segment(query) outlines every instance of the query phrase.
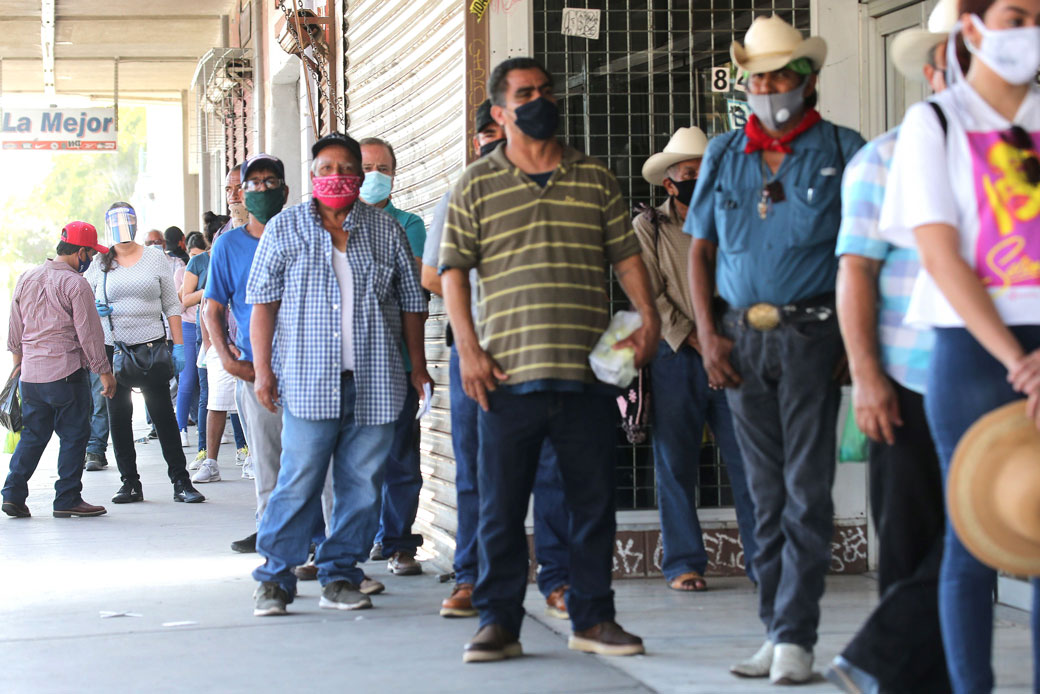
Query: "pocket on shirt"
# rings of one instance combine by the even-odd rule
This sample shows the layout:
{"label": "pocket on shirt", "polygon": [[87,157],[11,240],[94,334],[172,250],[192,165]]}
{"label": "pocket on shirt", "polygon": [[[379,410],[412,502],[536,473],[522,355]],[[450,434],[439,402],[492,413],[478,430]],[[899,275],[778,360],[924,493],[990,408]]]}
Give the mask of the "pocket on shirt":
{"label": "pocket on shirt", "polygon": [[714,204],[719,251],[729,254],[739,254],[747,251],[749,244],[749,225],[751,221],[751,215],[755,214],[753,206],[757,199],[752,200],[753,192],[717,187],[714,194]]}
{"label": "pocket on shirt", "polygon": [[817,173],[808,183],[796,185],[786,192],[787,199],[792,206],[792,224],[789,234],[789,247],[810,247],[836,240],[840,218],[840,172],[825,176]]}
{"label": "pocket on shirt", "polygon": [[369,283],[375,296],[380,303],[385,302],[390,295],[393,283],[394,268],[374,262],[370,267],[369,278]]}

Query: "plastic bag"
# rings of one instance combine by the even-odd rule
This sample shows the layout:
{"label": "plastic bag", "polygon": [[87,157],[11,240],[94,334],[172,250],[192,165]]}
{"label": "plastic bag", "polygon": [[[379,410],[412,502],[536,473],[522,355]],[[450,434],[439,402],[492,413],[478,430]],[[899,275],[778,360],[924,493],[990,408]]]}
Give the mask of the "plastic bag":
{"label": "plastic bag", "polygon": [[8,381],[0,395],[0,425],[12,432],[19,432],[22,428],[22,416],[19,395],[19,380],[17,376],[13,375]]}
{"label": "plastic bag", "polygon": [[859,428],[855,419],[855,409],[849,404],[840,441],[839,452],[839,462],[845,463],[850,462],[863,462],[867,460],[869,449],[869,439]]}
{"label": "plastic bag", "polygon": [[614,344],[628,337],[640,327],[642,322],[639,313],[631,311],[619,311],[612,319],[607,329],[600,338],[590,354],[589,363],[595,375],[600,381],[619,387],[625,387],[639,374],[634,362],[635,350],[630,348],[616,350],[612,348]]}
{"label": "plastic bag", "polygon": [[20,440],[20,432],[7,432],[4,440],[3,449],[0,453],[5,454],[13,454]]}

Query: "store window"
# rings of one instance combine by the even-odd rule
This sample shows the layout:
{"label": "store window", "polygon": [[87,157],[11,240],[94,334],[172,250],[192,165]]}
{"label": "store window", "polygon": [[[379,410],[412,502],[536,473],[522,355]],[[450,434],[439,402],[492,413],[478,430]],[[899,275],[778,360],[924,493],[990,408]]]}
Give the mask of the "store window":
{"label": "store window", "polygon": [[[628,202],[658,204],[663,201],[664,189],[649,186],[640,175],[642,164],[654,151],[660,151],[677,128],[697,124],[711,137],[729,130],[739,120],[743,95],[733,79],[720,91],[712,91],[712,68],[729,68],[731,41],[742,38],[755,16],[774,12],[807,34],[810,20],[809,0],[750,0],[725,2],[706,0],[567,0],[566,6],[600,10],[599,38],[593,40],[562,35],[563,2],[534,0],[534,55],[556,76],[556,93],[563,113],[561,135],[568,143],[605,162],[617,177]],[[618,429],[617,501],[620,510],[652,509],[657,507],[651,443],[630,445]],[[700,508],[732,506],[732,495],[719,452],[708,436],[699,461]],[[626,308],[629,303],[619,284],[613,280],[610,295],[612,312]]]}

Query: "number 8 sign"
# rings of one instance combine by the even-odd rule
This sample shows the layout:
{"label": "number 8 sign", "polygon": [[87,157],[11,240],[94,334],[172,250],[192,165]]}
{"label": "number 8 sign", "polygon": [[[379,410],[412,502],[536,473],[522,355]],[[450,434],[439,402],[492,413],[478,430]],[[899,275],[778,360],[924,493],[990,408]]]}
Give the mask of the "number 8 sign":
{"label": "number 8 sign", "polygon": [[711,82],[711,88],[712,92],[730,92],[730,71],[728,67],[723,66],[721,67],[712,67],[710,72]]}

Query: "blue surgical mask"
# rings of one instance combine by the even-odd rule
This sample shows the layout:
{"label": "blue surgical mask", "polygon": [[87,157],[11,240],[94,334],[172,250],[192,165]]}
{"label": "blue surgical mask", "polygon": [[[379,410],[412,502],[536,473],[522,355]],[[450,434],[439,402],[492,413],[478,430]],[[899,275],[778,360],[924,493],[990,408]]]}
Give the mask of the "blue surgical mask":
{"label": "blue surgical mask", "polygon": [[372,205],[377,204],[385,200],[389,197],[391,191],[393,179],[392,177],[377,171],[370,171],[365,173],[364,180],[360,189],[360,196],[364,202]]}

